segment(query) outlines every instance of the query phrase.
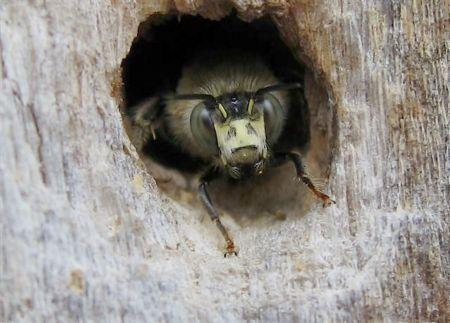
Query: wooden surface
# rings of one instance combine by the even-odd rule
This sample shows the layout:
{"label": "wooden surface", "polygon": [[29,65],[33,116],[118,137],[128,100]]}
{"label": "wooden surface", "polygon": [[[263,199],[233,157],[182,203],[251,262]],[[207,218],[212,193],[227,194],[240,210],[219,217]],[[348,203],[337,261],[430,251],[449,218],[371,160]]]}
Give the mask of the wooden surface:
{"label": "wooden surface", "polygon": [[244,227],[226,218],[241,249],[239,258],[223,259],[220,236],[210,222],[200,220],[203,212],[190,204],[174,201],[162,194],[140,161],[123,128],[119,110],[120,64],[130,47],[140,22],[151,14],[176,10],[181,14],[194,12],[215,20],[227,14],[232,5],[221,1],[192,0],[158,1],[95,0],[7,1],[0,2],[0,203],[1,239],[0,322],[23,322],[210,321],[389,321],[449,321],[449,202],[448,1],[242,1],[232,1],[242,19],[249,20],[270,11],[292,50],[315,72],[315,79],[327,88],[332,112],[332,158],[328,188],[338,205],[324,210],[317,204],[302,218],[289,213],[285,220]]}

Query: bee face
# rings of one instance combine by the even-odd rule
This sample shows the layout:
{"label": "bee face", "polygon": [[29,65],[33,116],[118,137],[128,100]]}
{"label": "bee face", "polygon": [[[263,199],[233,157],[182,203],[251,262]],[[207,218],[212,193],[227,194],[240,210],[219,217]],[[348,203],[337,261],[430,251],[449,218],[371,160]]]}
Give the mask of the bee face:
{"label": "bee face", "polygon": [[220,157],[220,161],[231,177],[239,178],[246,173],[250,175],[262,175],[268,153],[268,145],[279,137],[283,126],[283,113],[282,108],[277,99],[269,93],[259,97],[251,93],[232,93],[222,95],[209,102],[202,102],[195,107],[191,116],[191,130],[196,141]]}

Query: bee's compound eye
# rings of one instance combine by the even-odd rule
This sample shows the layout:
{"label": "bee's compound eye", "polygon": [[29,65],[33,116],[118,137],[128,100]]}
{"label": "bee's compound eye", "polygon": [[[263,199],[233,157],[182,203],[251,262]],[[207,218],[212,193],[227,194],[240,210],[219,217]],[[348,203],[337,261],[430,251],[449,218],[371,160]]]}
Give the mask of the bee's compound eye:
{"label": "bee's compound eye", "polygon": [[259,108],[263,110],[267,138],[269,143],[273,143],[277,140],[281,133],[283,129],[284,121],[284,113],[283,108],[278,100],[274,95],[268,93],[263,95],[262,99],[258,102]]}
{"label": "bee's compound eye", "polygon": [[197,105],[193,110],[191,115],[190,120],[191,131],[196,142],[202,147],[214,153],[218,152],[217,142],[215,133],[214,124],[213,118],[215,113],[215,109],[209,109],[203,101]]}

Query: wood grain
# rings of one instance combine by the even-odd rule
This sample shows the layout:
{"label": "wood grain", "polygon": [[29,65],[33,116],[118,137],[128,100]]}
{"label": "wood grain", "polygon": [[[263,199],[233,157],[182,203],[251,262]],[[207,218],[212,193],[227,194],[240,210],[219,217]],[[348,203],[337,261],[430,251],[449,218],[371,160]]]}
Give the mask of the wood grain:
{"label": "wood grain", "polygon": [[[49,1],[3,1],[0,5],[0,194],[1,243],[0,321],[13,322],[93,321],[98,322],[135,321],[318,321],[449,321],[449,194],[448,1],[261,1],[257,0],[215,1],[200,0],[150,1],[53,0]],[[315,73],[314,77],[327,88],[332,112],[332,158],[328,190],[333,193],[338,206],[322,210],[318,204],[304,217],[291,216],[267,225],[241,227],[228,218],[241,250],[239,258],[222,259],[220,237],[211,223],[201,220],[202,210],[171,200],[161,193],[125,133],[118,107],[117,80],[121,61],[126,55],[139,26],[150,14],[174,12],[220,19],[234,7],[245,21],[270,12],[291,49]]]}

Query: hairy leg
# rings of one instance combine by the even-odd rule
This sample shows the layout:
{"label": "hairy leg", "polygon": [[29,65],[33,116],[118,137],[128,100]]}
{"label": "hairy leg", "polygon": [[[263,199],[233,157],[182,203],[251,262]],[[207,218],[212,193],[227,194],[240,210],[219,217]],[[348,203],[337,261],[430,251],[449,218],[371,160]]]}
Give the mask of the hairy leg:
{"label": "hairy leg", "polygon": [[156,140],[156,129],[159,127],[162,109],[161,101],[159,97],[152,97],[141,102],[135,106],[131,108],[131,116],[134,126],[138,128],[136,135],[137,138],[135,138],[137,142],[145,142],[149,138]]}
{"label": "hairy leg", "polygon": [[199,194],[200,198],[208,213],[211,219],[216,225],[220,231],[224,238],[227,244],[227,250],[224,256],[233,254],[237,255],[234,243],[230,237],[227,230],[220,221],[220,217],[218,212],[213,205],[207,190],[206,187],[211,181],[219,177],[220,175],[219,171],[214,167],[208,170],[200,179],[199,188]]}
{"label": "hairy leg", "polygon": [[273,166],[279,166],[289,161],[293,162],[297,172],[297,176],[308,188],[314,195],[323,201],[323,207],[327,206],[331,204],[335,204],[334,200],[330,199],[330,197],[322,192],[316,188],[306,173],[301,157],[298,153],[289,152],[287,153],[279,153],[275,154],[273,161]]}

